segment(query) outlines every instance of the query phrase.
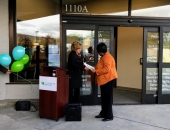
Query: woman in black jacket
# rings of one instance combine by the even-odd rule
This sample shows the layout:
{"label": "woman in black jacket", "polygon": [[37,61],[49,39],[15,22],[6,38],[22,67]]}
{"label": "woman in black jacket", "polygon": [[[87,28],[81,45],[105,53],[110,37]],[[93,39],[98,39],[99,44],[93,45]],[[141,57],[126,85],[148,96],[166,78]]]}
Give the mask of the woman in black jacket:
{"label": "woman in black jacket", "polygon": [[84,70],[88,70],[88,68],[84,66],[84,58],[82,54],[81,53],[82,44],[80,42],[76,41],[74,41],[71,46],[71,52],[69,53],[68,60],[68,65],[69,81],[69,103],[79,103],[80,91],[81,86],[82,88],[82,71]]}
{"label": "woman in black jacket", "polygon": [[4,73],[5,74],[10,74],[11,72],[11,71],[1,65],[0,66],[0,71]]}

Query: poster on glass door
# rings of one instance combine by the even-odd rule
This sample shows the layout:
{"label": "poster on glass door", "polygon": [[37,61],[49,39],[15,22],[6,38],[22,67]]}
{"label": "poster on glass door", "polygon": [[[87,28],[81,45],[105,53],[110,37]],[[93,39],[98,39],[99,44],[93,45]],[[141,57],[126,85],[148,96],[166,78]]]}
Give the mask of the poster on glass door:
{"label": "poster on glass door", "polygon": [[55,66],[59,67],[60,65],[60,54],[59,45],[48,45],[48,66]]}

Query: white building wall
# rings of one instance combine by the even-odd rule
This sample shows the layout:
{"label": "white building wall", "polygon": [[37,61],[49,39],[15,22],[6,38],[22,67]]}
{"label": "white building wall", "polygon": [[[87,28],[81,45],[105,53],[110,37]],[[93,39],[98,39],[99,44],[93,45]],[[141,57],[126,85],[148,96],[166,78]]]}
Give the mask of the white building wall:
{"label": "white building wall", "polygon": [[5,85],[6,87],[6,99],[39,99],[39,88],[38,84],[34,85],[28,84],[27,85],[21,84],[8,84],[10,85]]}
{"label": "white building wall", "polygon": [[[22,84],[7,84],[5,83],[9,83],[9,75],[5,74],[4,74],[0,72],[0,100],[11,99],[38,99],[39,97],[38,85],[32,85],[32,86],[29,84],[26,85]],[[8,0],[0,0],[0,54],[5,53],[9,54],[9,23],[8,25],[9,21],[8,4]]]}
{"label": "white building wall", "polygon": [[[9,36],[8,21],[8,0],[0,0],[0,54],[5,53],[9,54]],[[6,84],[4,84],[9,82],[9,75],[4,75],[4,74],[0,72],[0,100],[6,99]]]}

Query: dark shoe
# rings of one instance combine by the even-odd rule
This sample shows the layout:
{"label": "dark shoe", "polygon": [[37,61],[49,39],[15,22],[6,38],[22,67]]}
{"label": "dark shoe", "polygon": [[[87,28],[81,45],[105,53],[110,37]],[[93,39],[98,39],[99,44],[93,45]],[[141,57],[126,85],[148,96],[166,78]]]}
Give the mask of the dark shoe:
{"label": "dark shoe", "polygon": [[110,121],[114,119],[108,119],[105,118],[101,120],[105,122],[106,121]]}
{"label": "dark shoe", "polygon": [[104,118],[100,115],[96,115],[98,116],[95,116],[95,118]]}

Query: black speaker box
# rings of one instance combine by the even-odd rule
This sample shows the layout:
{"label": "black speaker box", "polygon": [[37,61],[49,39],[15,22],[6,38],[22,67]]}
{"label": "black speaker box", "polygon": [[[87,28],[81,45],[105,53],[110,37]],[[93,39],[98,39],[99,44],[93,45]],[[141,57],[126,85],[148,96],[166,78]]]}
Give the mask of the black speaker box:
{"label": "black speaker box", "polygon": [[31,106],[31,102],[29,101],[17,101],[15,105],[16,112],[17,111],[29,111]]}
{"label": "black speaker box", "polygon": [[82,109],[81,108],[81,104],[67,104],[66,107],[66,121],[81,121],[81,113]]}

